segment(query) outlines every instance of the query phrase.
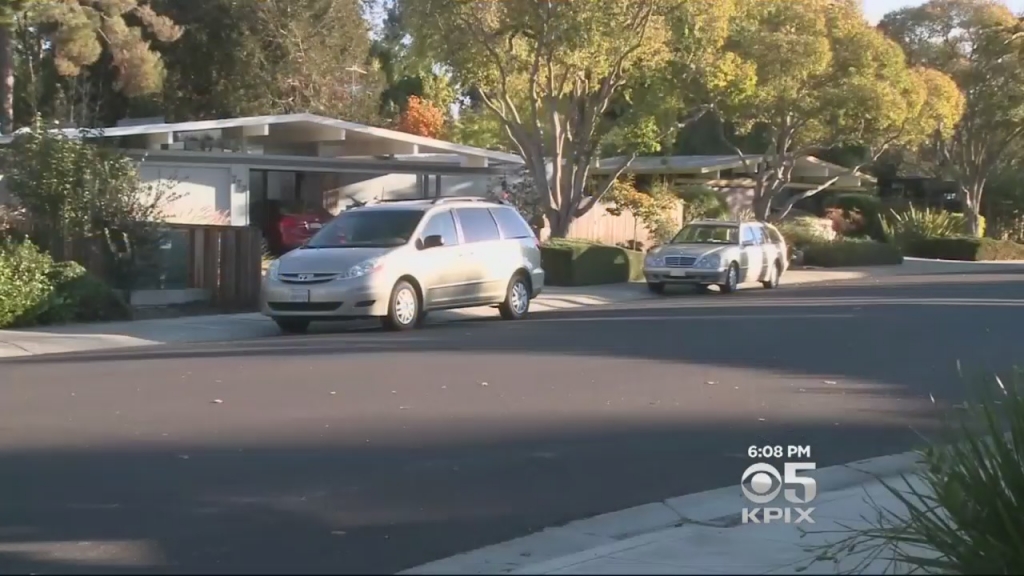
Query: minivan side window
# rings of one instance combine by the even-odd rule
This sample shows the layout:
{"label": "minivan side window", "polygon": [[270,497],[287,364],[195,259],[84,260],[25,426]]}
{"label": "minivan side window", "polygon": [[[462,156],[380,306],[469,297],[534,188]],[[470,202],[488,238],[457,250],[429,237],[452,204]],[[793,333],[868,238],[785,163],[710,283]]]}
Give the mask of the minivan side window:
{"label": "minivan side window", "polygon": [[422,239],[432,235],[438,235],[442,237],[445,246],[452,246],[460,244],[454,219],[451,211],[446,210],[431,215],[424,227],[420,238]]}
{"label": "minivan side window", "polygon": [[498,240],[501,238],[498,227],[488,208],[456,208],[455,211],[461,225],[464,239],[467,243],[484,242]]}
{"label": "minivan side window", "polygon": [[490,211],[497,223],[503,237],[507,239],[515,239],[534,238],[533,232],[519,214],[519,213],[512,208],[506,207],[491,208]]}

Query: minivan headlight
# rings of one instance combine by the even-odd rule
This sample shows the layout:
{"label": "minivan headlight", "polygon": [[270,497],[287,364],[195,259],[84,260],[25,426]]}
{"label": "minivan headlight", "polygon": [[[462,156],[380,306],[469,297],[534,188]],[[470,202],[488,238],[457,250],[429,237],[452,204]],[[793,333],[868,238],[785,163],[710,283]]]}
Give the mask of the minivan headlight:
{"label": "minivan headlight", "polygon": [[381,268],[382,263],[380,258],[373,258],[350,267],[343,275],[344,278],[358,278],[369,274]]}
{"label": "minivan headlight", "polygon": [[721,258],[719,254],[709,254],[700,258],[695,265],[697,268],[714,269],[720,268],[721,264]]}
{"label": "minivan headlight", "polygon": [[275,259],[269,263],[265,275],[269,278],[274,280],[278,280],[278,272],[280,265],[280,259]]}

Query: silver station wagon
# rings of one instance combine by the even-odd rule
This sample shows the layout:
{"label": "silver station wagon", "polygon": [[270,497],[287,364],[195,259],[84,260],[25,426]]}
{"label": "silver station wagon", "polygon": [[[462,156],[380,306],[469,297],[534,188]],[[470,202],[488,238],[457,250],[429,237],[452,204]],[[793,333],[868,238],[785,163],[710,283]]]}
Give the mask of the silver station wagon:
{"label": "silver station wagon", "polygon": [[776,288],[788,266],[788,251],[783,237],[776,227],[764,223],[710,220],[690,222],[668,243],[650,250],[645,256],[644,272],[648,287],[652,292],[663,293],[667,285],[692,284],[704,292],[710,285],[717,285],[723,294],[734,292],[741,283],[759,281],[766,288]]}
{"label": "silver station wagon", "polygon": [[513,320],[527,316],[531,300],[542,291],[545,279],[537,238],[517,210],[511,206],[478,198],[448,198],[375,204],[345,211],[328,223],[303,246],[270,263],[263,280],[261,292],[261,313],[273,319],[284,332],[303,333],[312,321],[380,318],[384,327],[394,330],[407,330],[422,323],[428,311],[496,304],[502,318]]}

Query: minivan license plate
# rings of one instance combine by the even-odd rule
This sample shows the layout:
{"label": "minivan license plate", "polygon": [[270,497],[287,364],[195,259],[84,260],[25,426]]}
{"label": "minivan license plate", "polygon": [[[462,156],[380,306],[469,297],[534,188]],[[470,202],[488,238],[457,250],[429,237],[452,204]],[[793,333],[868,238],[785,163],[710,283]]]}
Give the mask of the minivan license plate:
{"label": "minivan license plate", "polygon": [[289,294],[289,302],[298,303],[304,303],[309,302],[310,296],[309,290],[291,290]]}

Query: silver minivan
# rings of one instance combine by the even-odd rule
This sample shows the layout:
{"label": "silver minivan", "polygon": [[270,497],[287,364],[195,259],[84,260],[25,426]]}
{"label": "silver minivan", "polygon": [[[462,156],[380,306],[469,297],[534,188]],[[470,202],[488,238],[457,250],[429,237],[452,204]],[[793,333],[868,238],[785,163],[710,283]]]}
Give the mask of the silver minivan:
{"label": "silver minivan", "polygon": [[269,264],[261,285],[261,313],[273,319],[285,333],[303,333],[312,321],[380,318],[385,329],[407,330],[423,323],[428,311],[490,305],[497,305],[502,319],[520,319],[528,314],[530,301],[542,291],[545,279],[537,237],[515,207],[475,197],[451,197],[428,200],[412,200],[369,205],[345,211],[328,223],[305,244]]}

